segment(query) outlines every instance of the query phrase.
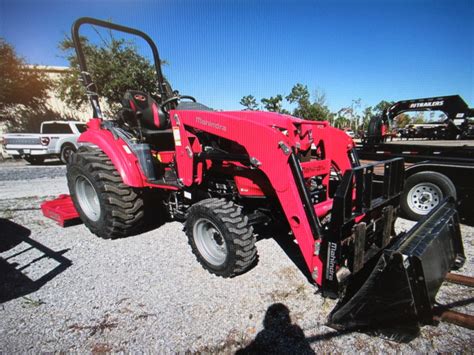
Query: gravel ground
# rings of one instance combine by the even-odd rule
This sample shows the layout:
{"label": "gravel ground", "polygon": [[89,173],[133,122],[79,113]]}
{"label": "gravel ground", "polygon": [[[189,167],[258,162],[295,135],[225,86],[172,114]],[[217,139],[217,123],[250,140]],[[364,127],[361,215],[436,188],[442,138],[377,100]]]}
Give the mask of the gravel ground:
{"label": "gravel ground", "polygon": [[[179,222],[167,223],[152,231],[136,236],[114,241],[101,240],[90,233],[82,224],[62,229],[41,215],[38,204],[44,199],[67,191],[64,167],[59,165],[32,167],[19,162],[0,164],[0,269],[3,280],[0,286],[0,353],[77,351],[82,352],[126,351],[155,352],[215,352],[232,353],[240,349],[260,351],[271,343],[274,349],[287,353],[338,352],[346,353],[361,352],[377,353],[472,352],[474,341],[473,331],[443,323],[437,327],[425,326],[418,337],[407,343],[400,343],[361,333],[339,333],[324,325],[327,315],[336,303],[321,297],[274,239],[263,239],[258,242],[259,261],[257,266],[245,274],[232,279],[223,279],[209,274],[195,261]],[[444,284],[437,299],[444,304],[464,300],[455,310],[473,314],[474,292],[466,287]],[[468,259],[460,273],[473,276],[474,228],[463,225],[464,245]],[[400,229],[409,228],[411,222],[400,220],[396,226]]]}

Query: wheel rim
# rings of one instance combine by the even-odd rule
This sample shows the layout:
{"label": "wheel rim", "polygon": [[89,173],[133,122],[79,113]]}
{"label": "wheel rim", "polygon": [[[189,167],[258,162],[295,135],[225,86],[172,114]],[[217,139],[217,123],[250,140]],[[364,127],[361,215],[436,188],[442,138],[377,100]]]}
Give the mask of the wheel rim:
{"label": "wheel rim", "polygon": [[78,176],[75,183],[76,197],[82,210],[89,219],[93,221],[97,221],[100,217],[100,205],[98,195],[90,180],[83,176]]}
{"label": "wheel rim", "polygon": [[426,215],[438,205],[443,197],[443,194],[441,190],[437,185],[427,182],[423,182],[412,187],[409,191],[407,195],[407,199],[408,205],[412,211],[418,214],[422,215]]}
{"label": "wheel rim", "polygon": [[220,266],[226,261],[228,253],[226,242],[220,231],[213,222],[205,218],[201,218],[195,222],[193,229],[193,234],[196,246],[203,258],[209,263],[215,266]]}

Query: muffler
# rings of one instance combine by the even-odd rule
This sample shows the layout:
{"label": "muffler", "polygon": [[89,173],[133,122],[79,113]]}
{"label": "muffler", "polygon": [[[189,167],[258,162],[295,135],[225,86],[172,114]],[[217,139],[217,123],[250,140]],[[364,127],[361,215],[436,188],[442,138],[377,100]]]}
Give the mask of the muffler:
{"label": "muffler", "polygon": [[436,295],[448,272],[461,267],[465,260],[459,224],[459,220],[454,200],[450,198],[445,200],[427,216],[416,224],[409,232],[402,234],[384,250],[373,268],[360,274],[364,280],[359,281],[355,280],[347,288],[344,296],[329,315],[328,325],[339,330],[348,330],[393,329],[399,326],[405,328],[418,328],[422,324],[433,324],[433,309]]}

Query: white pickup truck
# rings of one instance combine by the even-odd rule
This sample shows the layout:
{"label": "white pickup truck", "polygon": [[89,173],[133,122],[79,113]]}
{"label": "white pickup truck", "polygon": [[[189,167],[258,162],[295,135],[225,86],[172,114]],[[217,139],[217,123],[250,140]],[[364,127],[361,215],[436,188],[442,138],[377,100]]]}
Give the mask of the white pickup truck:
{"label": "white pickup truck", "polygon": [[3,138],[4,152],[14,157],[21,157],[33,165],[42,163],[46,158],[59,157],[62,162],[66,164],[71,154],[78,148],[77,139],[80,134],[86,130],[86,124],[78,121],[48,121],[41,123],[40,134],[18,133],[3,134]]}

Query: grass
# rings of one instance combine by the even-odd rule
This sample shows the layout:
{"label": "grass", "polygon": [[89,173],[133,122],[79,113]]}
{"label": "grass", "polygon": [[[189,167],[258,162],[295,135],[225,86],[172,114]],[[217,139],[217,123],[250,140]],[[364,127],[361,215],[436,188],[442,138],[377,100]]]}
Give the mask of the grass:
{"label": "grass", "polygon": [[45,304],[45,302],[39,299],[40,300],[35,300],[29,297],[25,296],[21,298],[23,298],[25,302],[24,301],[24,306],[34,307],[38,307],[44,304]]}

